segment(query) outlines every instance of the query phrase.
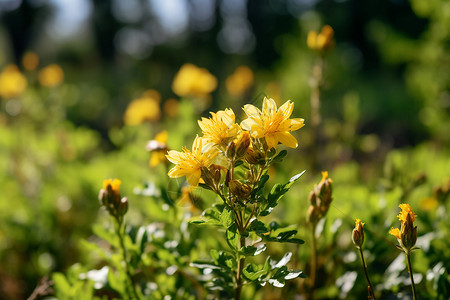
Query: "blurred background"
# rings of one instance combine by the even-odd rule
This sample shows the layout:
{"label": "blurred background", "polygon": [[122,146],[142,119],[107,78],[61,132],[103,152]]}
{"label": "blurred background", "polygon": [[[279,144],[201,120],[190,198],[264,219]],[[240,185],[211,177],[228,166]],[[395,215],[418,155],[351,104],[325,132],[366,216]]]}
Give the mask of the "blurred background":
{"label": "blurred background", "polygon": [[[420,284],[432,287],[443,276],[424,278],[442,259],[448,267],[450,260],[448,241],[438,241],[449,232],[433,217],[446,215],[448,204],[432,191],[449,181],[450,159],[450,5],[449,1],[395,0],[378,1],[338,0],[66,0],[0,0],[0,299],[23,299],[30,295],[42,277],[56,271],[64,271],[72,264],[89,260],[77,242],[90,236],[91,226],[99,217],[97,195],[103,178],[122,178],[124,194],[134,195],[136,189],[165,176],[166,168],[155,160],[148,165],[151,154],[145,151],[145,144],[165,129],[168,133],[167,147],[179,150],[184,145],[190,146],[195,135],[200,133],[196,120],[220,109],[234,108],[238,122],[244,117],[240,107],[249,102],[259,106],[266,95],[281,104],[290,99],[295,103],[294,117],[303,117],[307,125],[297,133],[299,149],[290,149],[289,161],[274,172],[281,181],[306,168],[305,180],[278,213],[287,220],[303,225],[307,203],[307,192],[320,178],[320,170],[328,170],[335,183],[336,206],[353,218],[358,217],[384,231],[394,220],[399,199],[411,203],[419,216],[427,216],[422,227],[435,234],[437,246],[432,246],[419,270],[424,276]],[[357,299],[364,291],[364,283],[339,286],[337,279],[349,270],[330,267],[321,270],[333,273],[322,285],[325,291],[318,297]],[[309,127],[311,116],[310,100],[313,70],[319,58],[324,61],[320,108],[321,122],[316,132]],[[326,23],[334,29],[334,48],[324,54],[308,49],[306,42],[308,31],[319,31]],[[352,222],[336,210],[331,214],[329,242],[337,243],[340,225],[351,231]],[[379,246],[374,239],[371,251],[389,255],[377,266],[380,281],[389,262],[390,245]],[[136,196],[135,214],[146,207],[145,200]],[[338,251],[352,251],[349,245],[342,242]],[[300,208],[297,213],[285,209],[291,204]],[[385,291],[396,290],[391,286],[382,286]],[[145,223],[143,216],[133,219]],[[369,213],[365,208],[374,205]]]}

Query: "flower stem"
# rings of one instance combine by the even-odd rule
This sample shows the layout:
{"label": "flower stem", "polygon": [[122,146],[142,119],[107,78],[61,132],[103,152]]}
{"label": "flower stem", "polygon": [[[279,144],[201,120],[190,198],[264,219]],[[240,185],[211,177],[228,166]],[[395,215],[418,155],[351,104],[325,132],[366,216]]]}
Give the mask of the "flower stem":
{"label": "flower stem", "polygon": [[376,300],[375,299],[374,295],[373,295],[373,287],[370,281],[368,273],[367,268],[363,254],[362,248],[360,247],[358,247],[362,262],[363,267],[367,281],[369,285],[369,291],[371,291],[372,293],[372,295],[368,295],[371,296],[371,300],[372,299]]}
{"label": "flower stem", "polygon": [[[240,300],[242,287],[242,276],[241,278],[242,273],[245,263],[245,257],[242,257],[242,258],[238,260],[238,264],[236,278],[236,286],[234,298],[236,300]],[[245,248],[245,237],[241,235],[240,238],[240,246],[241,250],[244,246]]]}
{"label": "flower stem", "polygon": [[413,278],[413,274],[411,262],[410,257],[410,252],[407,252],[406,255],[407,256],[408,270],[410,276],[411,284],[413,295],[413,300],[415,300],[417,299],[416,295],[414,279]]}
{"label": "flower stem", "polygon": [[125,264],[125,269],[128,280],[127,281],[126,287],[129,298],[130,299],[139,299],[135,286],[133,282],[132,276],[129,265],[127,252],[124,241],[124,237],[123,233],[124,229],[123,223],[118,220],[117,218],[117,225],[116,232],[119,238],[121,250]]}
{"label": "flower stem", "polygon": [[316,228],[316,224],[312,223],[312,231],[311,252],[311,267],[310,292],[310,299],[314,299],[314,294],[316,277],[317,265],[317,249],[315,232]]}

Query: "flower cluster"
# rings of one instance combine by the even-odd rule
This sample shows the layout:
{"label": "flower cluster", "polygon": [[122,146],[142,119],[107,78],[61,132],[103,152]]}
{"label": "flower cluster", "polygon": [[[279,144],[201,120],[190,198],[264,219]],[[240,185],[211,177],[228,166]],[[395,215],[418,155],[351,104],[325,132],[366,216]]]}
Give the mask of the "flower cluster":
{"label": "flower cluster", "polygon": [[[278,108],[273,99],[264,98],[262,111],[252,105],[245,105],[243,109],[248,118],[239,124],[235,123],[235,115],[232,109],[227,109],[212,114],[210,118],[202,118],[198,123],[203,133],[203,137],[196,136],[191,150],[184,148],[182,152],[172,150],[168,152],[167,159],[176,165],[169,172],[169,176],[173,178],[185,176],[189,184],[195,186],[203,182],[215,191],[222,178],[222,171],[226,171],[226,185],[233,191],[242,196],[248,194],[249,186],[255,182],[261,176],[262,172],[255,172],[261,170],[268,166],[270,159],[276,151],[276,146],[280,143],[293,148],[298,146],[297,140],[289,133],[304,126],[304,120],[300,118],[290,119],[294,105],[290,100]],[[243,182],[234,178],[233,170],[235,165],[239,161],[248,164],[250,182]]]}
{"label": "flower cluster", "polygon": [[409,253],[413,248],[416,242],[417,238],[417,226],[414,227],[413,223],[417,215],[413,211],[409,204],[400,204],[399,206],[402,210],[397,217],[401,221],[401,225],[400,229],[392,227],[389,232],[392,235],[396,237],[400,245],[400,247],[405,253]]}
{"label": "flower cluster", "polygon": [[321,32],[317,33],[317,32],[313,30],[308,33],[307,40],[307,46],[311,49],[320,53],[324,53],[333,48],[334,44],[333,35],[334,37],[334,31],[331,26],[327,25],[326,25],[322,27]]}

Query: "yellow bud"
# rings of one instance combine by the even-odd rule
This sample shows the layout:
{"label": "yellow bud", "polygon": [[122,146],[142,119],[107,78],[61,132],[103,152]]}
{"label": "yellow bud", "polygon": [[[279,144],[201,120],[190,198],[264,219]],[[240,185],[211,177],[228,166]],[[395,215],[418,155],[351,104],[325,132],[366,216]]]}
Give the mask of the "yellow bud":
{"label": "yellow bud", "polygon": [[360,219],[356,219],[355,226],[355,227],[352,232],[352,240],[356,247],[360,248],[363,245],[364,241],[364,232],[363,227],[364,223],[362,223]]}
{"label": "yellow bud", "polygon": [[236,154],[238,158],[244,156],[248,149],[251,143],[251,139],[250,134],[248,131],[244,131],[241,136],[236,145]]}

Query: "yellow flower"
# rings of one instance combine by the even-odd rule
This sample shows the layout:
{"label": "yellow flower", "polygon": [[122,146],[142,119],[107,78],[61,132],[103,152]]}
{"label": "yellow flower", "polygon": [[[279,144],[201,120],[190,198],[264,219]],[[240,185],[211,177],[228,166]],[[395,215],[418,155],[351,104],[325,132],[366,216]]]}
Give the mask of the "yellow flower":
{"label": "yellow flower", "polygon": [[411,217],[413,222],[414,221],[416,216],[412,210],[411,206],[408,204],[400,204],[399,206],[402,210],[397,217],[402,222],[406,222],[407,217],[408,213]]}
{"label": "yellow flower", "polygon": [[226,146],[231,138],[233,138],[239,133],[240,127],[239,125],[235,123],[235,115],[232,109],[226,109],[223,111],[219,111],[216,113],[211,112],[211,118],[202,118],[202,120],[198,122],[203,134],[203,138],[206,143],[211,142],[216,145]]}
{"label": "yellow flower", "polygon": [[22,94],[25,90],[27,86],[27,81],[25,77],[21,73],[16,65],[12,64],[5,66],[0,75],[0,96],[4,98],[12,98],[17,97]]}
{"label": "yellow flower", "polygon": [[217,85],[217,81],[216,77],[211,74],[207,69],[200,68],[192,64],[187,63],[182,66],[176,75],[172,84],[172,89],[174,93],[181,97],[187,96],[202,97],[207,95],[216,89]]}
{"label": "yellow flower", "polygon": [[138,125],[146,121],[155,121],[159,120],[160,116],[160,112],[159,99],[153,95],[149,93],[144,93],[142,97],[134,100],[129,104],[125,112],[124,117],[124,122],[126,125],[133,126]]}
{"label": "yellow flower", "polygon": [[39,62],[39,58],[37,54],[33,52],[29,51],[25,53],[22,59],[22,63],[24,68],[29,71],[31,71],[35,70],[38,66]]}
{"label": "yellow flower", "polygon": [[169,151],[166,156],[168,160],[177,165],[168,172],[169,177],[174,178],[185,176],[189,184],[193,186],[197,186],[201,178],[201,171],[202,167],[208,167],[212,161],[218,153],[218,149],[213,147],[203,149],[204,144],[203,139],[197,136],[193,142],[192,151],[189,150],[183,147],[183,152],[174,151],[174,150]]}
{"label": "yellow flower", "polygon": [[241,66],[236,69],[234,73],[229,76],[226,80],[225,84],[228,91],[231,95],[238,97],[242,96],[247,89],[253,84],[254,78],[253,72],[246,66]]}
{"label": "yellow flower", "polygon": [[433,197],[424,197],[420,202],[420,208],[425,211],[433,211],[438,207],[439,203],[437,199]]}
{"label": "yellow flower", "polygon": [[400,229],[392,227],[389,231],[389,235],[390,234],[396,237],[400,245],[400,247],[405,253],[409,253],[414,246],[416,242],[417,238],[417,226],[414,226],[413,222],[415,221],[416,216],[413,211],[409,204],[400,204],[399,206],[402,210],[398,216],[397,216],[401,222],[401,226]]}
{"label": "yellow flower", "polygon": [[116,194],[118,195],[119,193],[119,188],[121,184],[121,180],[117,179],[107,179],[103,181],[103,189],[106,190],[108,189],[108,186],[111,186],[112,191]]}
{"label": "yellow flower", "polygon": [[264,98],[263,106],[261,111],[254,106],[249,104],[245,105],[243,109],[248,117],[246,120],[242,121],[241,126],[244,130],[249,130],[254,138],[264,138],[269,148],[275,148],[278,142],[295,149],[298,145],[297,140],[288,132],[296,130],[304,126],[304,119],[300,118],[290,119],[289,118],[293,110],[294,104],[289,100],[278,109],[274,100],[270,99]]}
{"label": "yellow flower", "polygon": [[323,25],[321,32],[319,33],[313,30],[308,33],[307,40],[307,45],[310,49],[321,52],[324,52],[330,49],[334,46],[333,35],[334,35],[334,31],[331,26],[327,25],[325,25],[324,27]]}
{"label": "yellow flower", "polygon": [[179,104],[178,100],[177,100],[173,98],[170,98],[166,100],[163,107],[164,111],[165,114],[170,117],[176,117],[178,114]]}
{"label": "yellow flower", "polygon": [[168,149],[167,144],[168,134],[166,130],[163,131],[156,135],[155,139],[148,142],[146,146],[146,150],[151,152],[151,157],[149,163],[149,167],[154,167],[158,165],[159,163],[167,161],[166,160],[166,156]]}
{"label": "yellow flower", "polygon": [[62,83],[62,82],[64,78],[64,73],[60,66],[56,64],[52,64],[48,66],[39,71],[38,78],[40,84],[46,87],[54,87]]}
{"label": "yellow flower", "polygon": [[400,239],[400,230],[397,228],[390,227],[392,228],[389,230],[389,234],[393,235],[394,236],[398,239]]}

